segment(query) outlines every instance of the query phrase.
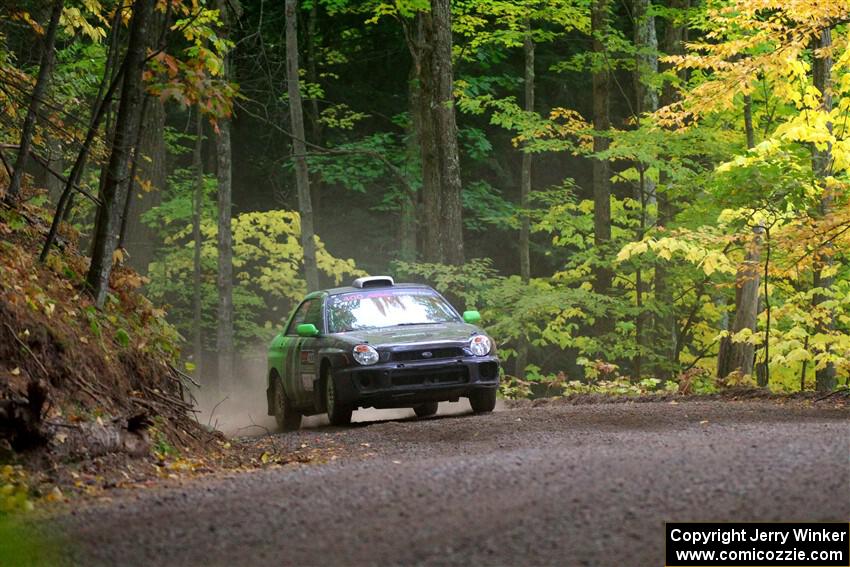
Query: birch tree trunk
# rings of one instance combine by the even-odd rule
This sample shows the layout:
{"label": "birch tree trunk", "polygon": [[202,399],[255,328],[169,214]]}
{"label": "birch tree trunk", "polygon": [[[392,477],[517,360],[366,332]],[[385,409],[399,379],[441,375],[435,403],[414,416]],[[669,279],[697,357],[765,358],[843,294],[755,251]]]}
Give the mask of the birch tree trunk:
{"label": "birch tree trunk", "polygon": [[297,0],[286,0],[286,45],[287,79],[291,125],[293,134],[292,147],[295,165],[296,180],[301,226],[301,241],[303,252],[305,275],[308,290],[313,291],[319,288],[313,220],[309,175],[306,160],[306,155],[302,100],[299,85],[297,22]]}
{"label": "birch tree trunk", "polygon": [[51,12],[50,19],[45,36],[39,71],[21,133],[18,153],[10,181],[6,197],[11,200],[15,200],[19,196],[22,178],[29,158],[29,153],[41,102],[45,96],[52,72],[55,58],[55,39],[64,3],[64,0],[55,0]]}
{"label": "birch tree trunk", "polygon": [[143,93],[142,73],[145,63],[146,39],[146,29],[153,6],[153,0],[134,0],[121,96],[116,119],[114,137],[101,199],[101,219],[94,236],[92,257],[87,279],[87,284],[98,307],[102,307],[107,295],[115,248],[117,243],[125,194],[127,190],[129,160],[139,124],[139,109]]}

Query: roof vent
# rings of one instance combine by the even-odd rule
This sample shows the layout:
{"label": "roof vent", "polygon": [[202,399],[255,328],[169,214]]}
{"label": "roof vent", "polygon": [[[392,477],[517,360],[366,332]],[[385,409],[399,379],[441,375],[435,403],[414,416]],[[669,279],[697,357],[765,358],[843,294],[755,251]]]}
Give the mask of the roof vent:
{"label": "roof vent", "polygon": [[387,287],[395,285],[392,277],[388,276],[372,276],[370,277],[362,277],[355,280],[352,284],[354,288],[362,288]]}

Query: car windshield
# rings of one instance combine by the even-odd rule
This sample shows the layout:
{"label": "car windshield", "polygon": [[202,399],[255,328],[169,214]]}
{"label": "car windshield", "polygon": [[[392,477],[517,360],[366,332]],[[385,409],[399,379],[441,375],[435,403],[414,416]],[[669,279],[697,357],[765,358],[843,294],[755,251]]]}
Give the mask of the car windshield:
{"label": "car windshield", "polygon": [[431,290],[423,289],[385,290],[379,290],[349,293],[331,296],[328,301],[328,314],[329,332],[334,333],[387,327],[449,322],[458,321],[458,315],[444,299]]}

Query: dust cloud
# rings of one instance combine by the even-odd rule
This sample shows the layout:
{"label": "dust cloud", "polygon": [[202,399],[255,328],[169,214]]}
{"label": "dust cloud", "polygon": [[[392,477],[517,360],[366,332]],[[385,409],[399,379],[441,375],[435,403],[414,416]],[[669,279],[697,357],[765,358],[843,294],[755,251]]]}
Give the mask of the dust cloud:
{"label": "dust cloud", "polygon": [[[233,385],[218,392],[202,387],[192,392],[198,409],[197,418],[200,423],[220,431],[229,437],[257,436],[275,433],[276,425],[274,417],[267,415],[266,382],[267,363],[264,352],[253,355],[246,355],[237,360],[235,366],[235,380]],[[362,423],[398,420],[415,419],[415,414],[411,408],[387,409],[368,408],[355,411],[352,418],[352,423]],[[472,410],[466,398],[462,398],[457,402],[443,402],[439,404],[438,416],[469,414]],[[324,427],[329,424],[325,414],[305,417],[302,422],[302,428]],[[503,405],[500,399],[497,403],[496,411],[501,410]]]}

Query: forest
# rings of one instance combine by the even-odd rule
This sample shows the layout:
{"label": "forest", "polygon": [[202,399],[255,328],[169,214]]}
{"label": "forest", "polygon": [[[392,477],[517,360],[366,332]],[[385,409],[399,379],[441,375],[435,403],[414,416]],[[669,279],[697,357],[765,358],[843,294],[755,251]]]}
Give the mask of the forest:
{"label": "forest", "polygon": [[[143,319],[170,333],[184,373],[213,391],[237,390],[244,361],[263,357],[268,343],[306,291],[346,284],[357,276],[382,274],[435,286],[459,308],[479,309],[503,361],[502,396],[517,398],[576,392],[711,392],[730,387],[764,387],[776,392],[830,391],[847,386],[850,373],[850,134],[850,3],[792,0],[169,0],[16,0],[0,5],[0,187],[7,253],[29,255],[82,290],[66,307],[93,328],[108,327],[124,286],[139,290],[150,302]],[[36,232],[26,248],[9,236],[8,228],[27,225]],[[113,336],[119,348],[145,339],[120,327]],[[73,250],[88,260],[72,265],[63,258]]]}

